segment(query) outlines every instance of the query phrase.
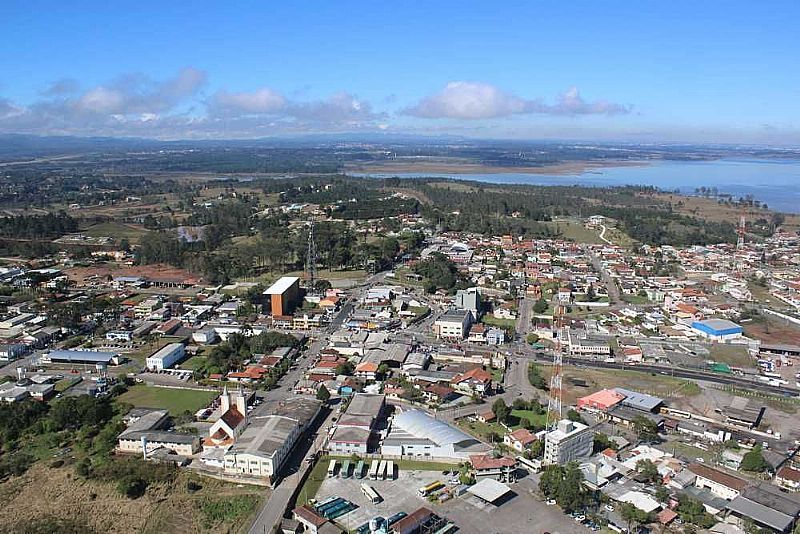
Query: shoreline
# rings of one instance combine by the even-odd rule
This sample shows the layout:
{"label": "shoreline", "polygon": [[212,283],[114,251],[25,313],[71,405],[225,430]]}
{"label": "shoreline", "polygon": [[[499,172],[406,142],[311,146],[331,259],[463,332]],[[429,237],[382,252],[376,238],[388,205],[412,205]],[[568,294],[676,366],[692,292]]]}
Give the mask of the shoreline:
{"label": "shoreline", "polygon": [[641,160],[637,161],[620,160],[618,161],[596,161],[559,163],[551,165],[527,167],[492,166],[479,163],[448,163],[426,162],[407,162],[380,164],[354,165],[345,165],[344,170],[346,174],[356,173],[362,175],[383,175],[396,173],[401,174],[421,174],[425,173],[453,175],[492,174],[520,174],[561,175],[565,176],[578,175],[592,170],[619,167],[641,167],[650,165],[652,161]]}

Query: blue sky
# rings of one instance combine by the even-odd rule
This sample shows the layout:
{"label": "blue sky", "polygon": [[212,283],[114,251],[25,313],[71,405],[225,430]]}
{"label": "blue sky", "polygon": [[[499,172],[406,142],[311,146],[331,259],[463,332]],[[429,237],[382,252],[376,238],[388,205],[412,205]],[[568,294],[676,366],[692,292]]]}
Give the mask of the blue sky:
{"label": "blue sky", "polygon": [[800,145],[800,2],[618,2],[614,1],[532,2],[48,2],[4,0],[0,8],[0,132],[90,135],[133,135],[167,138],[253,137],[318,132],[365,131],[534,139],[556,138],[639,141],[736,142]]}

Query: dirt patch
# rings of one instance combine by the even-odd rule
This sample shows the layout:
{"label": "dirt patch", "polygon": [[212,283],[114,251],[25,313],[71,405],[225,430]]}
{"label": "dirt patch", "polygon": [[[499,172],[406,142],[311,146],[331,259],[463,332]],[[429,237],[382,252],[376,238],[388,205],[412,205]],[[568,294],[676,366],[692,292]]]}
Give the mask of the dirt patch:
{"label": "dirt patch", "polygon": [[87,282],[96,277],[103,279],[109,276],[114,277],[128,276],[133,277],[141,277],[153,281],[176,282],[198,284],[203,282],[202,277],[183,269],[163,264],[158,264],[135,266],[122,265],[109,263],[109,264],[86,267],[77,267],[66,269],[65,274],[79,285]]}
{"label": "dirt patch", "polygon": [[766,316],[762,320],[744,324],[744,332],[746,336],[761,340],[762,342],[770,344],[785,344],[800,345],[800,327],[791,323]]}

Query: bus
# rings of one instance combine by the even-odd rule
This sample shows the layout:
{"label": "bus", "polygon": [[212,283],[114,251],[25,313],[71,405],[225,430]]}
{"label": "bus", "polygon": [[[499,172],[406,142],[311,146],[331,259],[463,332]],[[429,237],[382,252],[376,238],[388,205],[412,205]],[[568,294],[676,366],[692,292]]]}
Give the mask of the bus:
{"label": "bus", "polygon": [[539,473],[542,469],[542,464],[541,460],[537,459],[530,460],[525,458],[524,456],[517,456],[516,458],[519,463],[525,467],[532,473]]}
{"label": "bus", "polygon": [[362,492],[367,499],[373,504],[377,504],[382,501],[382,497],[377,493],[373,487],[365,483],[361,483],[361,488]]}
{"label": "bus", "polygon": [[330,462],[327,474],[329,478],[330,477],[333,477],[335,474],[338,461],[334,459],[330,461]]}
{"label": "bus", "polygon": [[343,464],[340,470],[340,477],[343,478],[349,478],[350,464],[350,460],[347,459],[343,461]]}
{"label": "bus", "polygon": [[360,460],[356,465],[354,473],[354,476],[358,478],[359,479],[363,479],[364,477],[364,470],[365,464],[363,460]]}
{"label": "bus", "polygon": [[379,461],[377,460],[373,460],[370,467],[369,474],[369,479],[372,480],[377,480],[378,474],[379,465]]}
{"label": "bus", "polygon": [[379,465],[377,477],[378,480],[385,480],[386,476],[387,461],[385,460],[381,460]]}
{"label": "bus", "polygon": [[395,476],[395,470],[394,463],[392,460],[388,460],[387,463],[387,469],[386,473],[388,481],[389,480],[394,480]]}
{"label": "bus", "polygon": [[418,492],[421,497],[426,497],[432,493],[445,487],[445,486],[442,482],[437,480],[421,488],[419,488]]}

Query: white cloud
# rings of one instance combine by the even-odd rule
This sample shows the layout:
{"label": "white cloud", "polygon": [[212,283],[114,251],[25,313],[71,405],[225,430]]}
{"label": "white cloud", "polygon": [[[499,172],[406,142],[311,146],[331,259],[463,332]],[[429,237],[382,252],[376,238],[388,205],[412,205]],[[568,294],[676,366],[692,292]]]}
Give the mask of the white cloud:
{"label": "white cloud", "polygon": [[292,103],[287,110],[288,115],[300,121],[307,121],[313,123],[322,123],[357,124],[374,121],[381,118],[385,118],[386,113],[373,113],[371,103],[359,99],[356,95],[345,92],[339,92],[324,100]]}
{"label": "white cloud", "polygon": [[213,96],[209,104],[211,114],[228,115],[253,114],[268,114],[280,112],[286,105],[286,98],[276,91],[265,87],[252,92],[234,92],[220,91]]}
{"label": "white cloud", "polygon": [[525,99],[514,94],[504,91],[493,85],[480,82],[454,81],[449,83],[439,92],[424,98],[414,106],[404,109],[403,113],[422,118],[472,120],[497,118],[534,113],[560,115],[609,114],[629,113],[629,107],[604,101],[586,102],[580,95],[577,89],[573,87],[561,95],[554,105],[544,104],[541,99]]}
{"label": "white cloud", "polygon": [[448,83],[439,93],[426,97],[413,107],[403,110],[407,114],[424,118],[447,118],[471,120],[504,117],[516,114],[529,112],[529,102],[512,94],[503,91],[492,85],[478,82],[457,81]]}

